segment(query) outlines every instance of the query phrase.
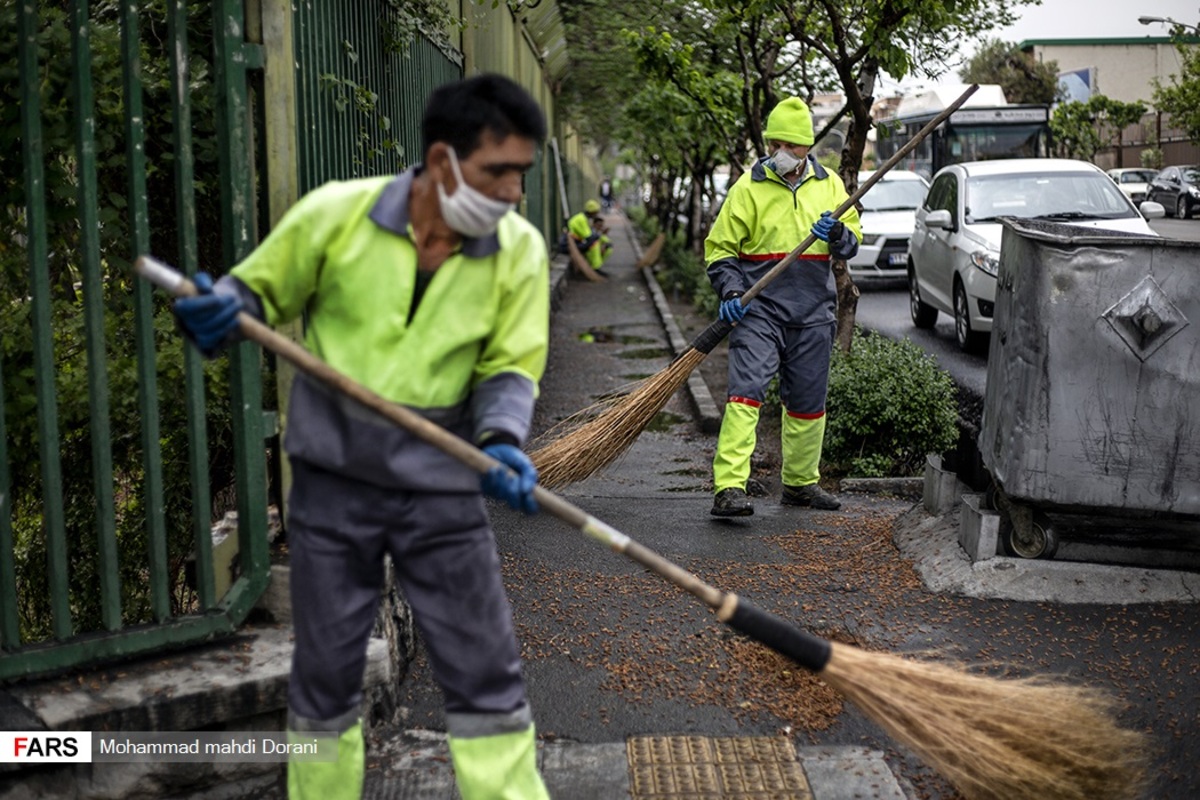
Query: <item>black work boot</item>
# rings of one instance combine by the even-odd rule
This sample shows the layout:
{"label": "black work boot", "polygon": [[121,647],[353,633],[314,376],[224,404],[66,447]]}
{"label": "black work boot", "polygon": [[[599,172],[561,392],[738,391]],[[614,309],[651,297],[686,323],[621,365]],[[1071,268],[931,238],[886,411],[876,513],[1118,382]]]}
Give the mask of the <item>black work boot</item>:
{"label": "black work boot", "polygon": [[838,510],[842,503],[835,497],[822,489],[819,485],[814,483],[802,486],[792,486],[784,485],[780,504],[786,505],[805,506],[823,510]]}
{"label": "black work boot", "polygon": [[714,504],[710,512],[712,516],[731,517],[749,516],[753,514],[753,507],[749,501],[744,490],[736,487],[731,487],[720,491],[715,495]]}

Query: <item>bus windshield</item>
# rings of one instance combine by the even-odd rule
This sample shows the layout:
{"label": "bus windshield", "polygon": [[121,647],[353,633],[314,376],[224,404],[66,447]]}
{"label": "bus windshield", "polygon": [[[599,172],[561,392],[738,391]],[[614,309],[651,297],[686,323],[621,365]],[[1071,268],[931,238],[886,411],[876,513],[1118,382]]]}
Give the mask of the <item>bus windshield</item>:
{"label": "bus windshield", "polygon": [[1034,124],[988,126],[990,125],[949,126],[938,142],[947,151],[943,155],[941,166],[954,163],[1009,158],[1026,158],[1043,157],[1048,154],[1048,142],[1045,133],[1046,126]]}
{"label": "bus windshield", "polygon": [[[1048,106],[999,106],[957,112],[919,143],[896,166],[929,178],[940,169],[950,164],[974,161],[1013,158],[1046,157],[1050,154],[1050,137]],[[880,121],[876,128],[876,149],[880,162],[890,158],[935,117],[934,112],[921,115]]]}

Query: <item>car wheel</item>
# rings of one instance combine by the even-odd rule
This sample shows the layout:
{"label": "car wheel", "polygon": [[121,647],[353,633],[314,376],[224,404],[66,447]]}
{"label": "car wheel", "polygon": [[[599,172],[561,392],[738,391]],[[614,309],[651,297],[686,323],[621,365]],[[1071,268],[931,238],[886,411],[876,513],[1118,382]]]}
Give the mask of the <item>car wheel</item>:
{"label": "car wheel", "polygon": [[935,325],[938,314],[938,310],[922,301],[914,270],[910,265],[908,276],[910,299],[910,313],[914,326],[920,329],[932,329]]}
{"label": "car wheel", "polygon": [[964,285],[956,280],[953,299],[956,338],[959,346],[962,351],[970,353],[978,353],[982,351],[986,336],[975,331],[971,328],[969,302]]}
{"label": "car wheel", "polygon": [[1180,220],[1189,218],[1191,211],[1189,204],[1188,198],[1184,196],[1181,196],[1176,200],[1175,215]]}

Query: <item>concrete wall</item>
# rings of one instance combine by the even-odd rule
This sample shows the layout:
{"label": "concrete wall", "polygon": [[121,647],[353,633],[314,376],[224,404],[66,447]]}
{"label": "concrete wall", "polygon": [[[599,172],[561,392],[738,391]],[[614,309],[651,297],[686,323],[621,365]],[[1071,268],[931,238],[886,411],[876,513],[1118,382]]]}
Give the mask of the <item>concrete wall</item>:
{"label": "concrete wall", "polygon": [[1152,107],[1153,80],[1157,78],[1165,83],[1169,83],[1169,76],[1180,72],[1180,58],[1175,46],[1165,39],[1158,37],[1147,37],[1144,42],[1126,39],[1110,40],[1082,39],[1075,43],[1065,40],[1038,40],[1023,42],[1023,47],[1032,51],[1035,59],[1040,62],[1057,61],[1060,74],[1088,68],[1095,68],[1095,83],[1092,90],[1112,99],[1127,102],[1141,101]]}

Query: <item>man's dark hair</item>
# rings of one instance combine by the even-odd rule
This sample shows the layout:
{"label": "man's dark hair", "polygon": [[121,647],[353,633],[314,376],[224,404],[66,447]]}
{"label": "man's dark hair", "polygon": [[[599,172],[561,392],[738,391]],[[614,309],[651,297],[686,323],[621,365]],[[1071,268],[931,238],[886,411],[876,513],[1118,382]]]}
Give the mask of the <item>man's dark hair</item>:
{"label": "man's dark hair", "polygon": [[434,142],[444,142],[452,145],[460,158],[466,158],[480,145],[483,131],[489,131],[500,140],[514,134],[536,141],[540,145],[546,139],[547,129],[544,113],[532,96],[517,83],[501,75],[486,73],[438,87],[429,96],[422,123],[423,148],[425,153]]}

